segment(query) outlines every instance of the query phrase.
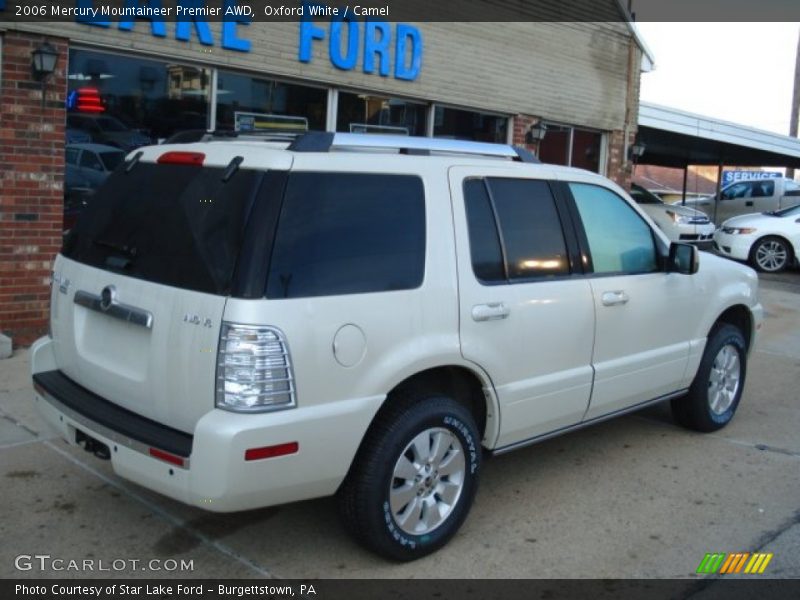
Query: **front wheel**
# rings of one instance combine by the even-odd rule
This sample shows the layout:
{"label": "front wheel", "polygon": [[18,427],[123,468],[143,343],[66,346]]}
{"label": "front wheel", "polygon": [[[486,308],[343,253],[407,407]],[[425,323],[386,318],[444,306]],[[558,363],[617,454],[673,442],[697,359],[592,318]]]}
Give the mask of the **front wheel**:
{"label": "front wheel", "polygon": [[715,328],[710,335],[696,376],[688,392],[685,396],[672,400],[671,406],[674,417],[683,426],[700,432],[710,432],[722,428],[732,420],[741,398],[745,381],[747,356],[745,339],[739,328],[729,324],[724,324]]}
{"label": "front wheel", "polygon": [[769,236],[758,240],[754,245],[750,253],[749,261],[753,267],[760,271],[772,273],[781,271],[791,264],[792,256],[792,249],[788,242],[778,237]]}
{"label": "front wheel", "polygon": [[446,396],[420,393],[389,399],[392,404],[376,418],[365,439],[348,476],[339,492],[340,509],[346,526],[358,541],[374,552],[395,560],[408,561],[430,554],[447,543],[460,527],[469,511],[477,488],[481,454],[477,429],[471,414],[460,404]]}

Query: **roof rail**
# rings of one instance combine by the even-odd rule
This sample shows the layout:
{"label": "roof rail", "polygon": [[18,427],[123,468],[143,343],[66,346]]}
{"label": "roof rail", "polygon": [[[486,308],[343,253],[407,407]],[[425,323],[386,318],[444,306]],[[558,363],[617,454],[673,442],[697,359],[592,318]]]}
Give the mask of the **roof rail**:
{"label": "roof rail", "polygon": [[433,152],[449,154],[462,154],[501,157],[528,163],[537,163],[541,162],[527,149],[508,145],[437,138],[389,135],[318,132],[309,132],[299,136],[286,149],[297,152],[328,152],[332,149],[395,149],[404,154],[429,154]]}
{"label": "roof rail", "polygon": [[297,130],[276,128],[268,130],[245,131],[225,129],[211,130],[186,130],[177,132],[165,140],[164,144],[175,144],[222,140],[228,140],[232,138],[243,139],[255,139],[265,141],[291,142],[301,136],[305,135],[306,131],[298,132]]}

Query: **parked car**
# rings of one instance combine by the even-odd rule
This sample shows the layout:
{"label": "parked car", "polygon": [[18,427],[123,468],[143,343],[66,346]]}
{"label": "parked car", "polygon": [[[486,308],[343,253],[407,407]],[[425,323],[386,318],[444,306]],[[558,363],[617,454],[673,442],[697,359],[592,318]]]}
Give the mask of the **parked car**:
{"label": "parked car", "polygon": [[776,211],[745,215],[729,219],[714,235],[714,245],[716,250],[724,256],[748,262],[755,268],[764,272],[777,272],[797,263],[800,249],[800,205]]}
{"label": "parked car", "polygon": [[651,218],[666,236],[672,241],[690,242],[710,245],[715,227],[706,214],[693,208],[676,204],[666,204],[658,196],[639,185],[634,183],[631,187],[630,195]]}
{"label": "parked car", "polygon": [[35,400],[42,414],[66,440],[110,461],[116,474],[182,502],[217,512],[238,511],[337,493],[344,523],[360,543],[389,558],[411,561],[443,546],[464,522],[475,495],[484,453],[500,454],[658,402],[670,401],[677,422],[697,431],[715,431],[732,421],[742,396],[748,356],[763,317],[753,269],[666,239],[622,189],[597,173],[539,163],[528,152],[503,145],[397,136],[309,133],[287,142],[224,138],[209,141],[142,148],[108,178],[54,261],[50,335],[37,340],[31,352]]}
{"label": "parked car", "polygon": [[138,131],[129,128],[119,120],[114,117],[103,114],[92,114],[72,113],[67,116],[67,128],[81,130],[89,134],[93,142],[117,147],[127,151],[152,143],[150,138]]}
{"label": "parked car", "polygon": [[90,187],[95,188],[99,187],[116,167],[124,161],[125,153],[118,148],[99,144],[72,144],[65,147],[65,168],[68,177],[72,173],[88,182]]}
{"label": "parked car", "polygon": [[702,210],[719,224],[735,216],[760,212],[768,212],[775,211],[795,205],[800,204],[800,184],[788,178],[771,178],[758,180],[736,181],[726,186],[720,191],[719,200],[714,196],[710,196],[688,200],[685,204]]}

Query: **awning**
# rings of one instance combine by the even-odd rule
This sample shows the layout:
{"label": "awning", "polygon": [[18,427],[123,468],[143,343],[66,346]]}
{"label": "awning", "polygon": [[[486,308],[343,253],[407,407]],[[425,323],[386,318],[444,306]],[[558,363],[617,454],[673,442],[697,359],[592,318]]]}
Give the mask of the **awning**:
{"label": "awning", "polygon": [[636,162],[684,169],[688,165],[717,165],[800,168],[800,139],[794,138],[654,104],[640,102],[638,123],[639,127],[638,140],[646,146],[644,153]]}

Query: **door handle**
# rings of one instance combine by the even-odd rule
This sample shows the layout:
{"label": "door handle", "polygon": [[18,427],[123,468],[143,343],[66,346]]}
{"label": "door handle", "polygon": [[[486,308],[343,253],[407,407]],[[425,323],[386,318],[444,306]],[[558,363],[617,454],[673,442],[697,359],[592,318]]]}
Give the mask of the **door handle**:
{"label": "door handle", "polygon": [[744,205],[749,207],[754,205],[753,201],[746,201]]}
{"label": "door handle", "polygon": [[472,316],[473,320],[478,322],[504,319],[509,316],[510,310],[504,303],[500,302],[495,303],[479,304],[472,307]]}
{"label": "door handle", "polygon": [[627,303],[629,299],[629,297],[625,292],[621,290],[615,291],[607,291],[602,294],[602,302],[604,306],[608,306],[623,305]]}

